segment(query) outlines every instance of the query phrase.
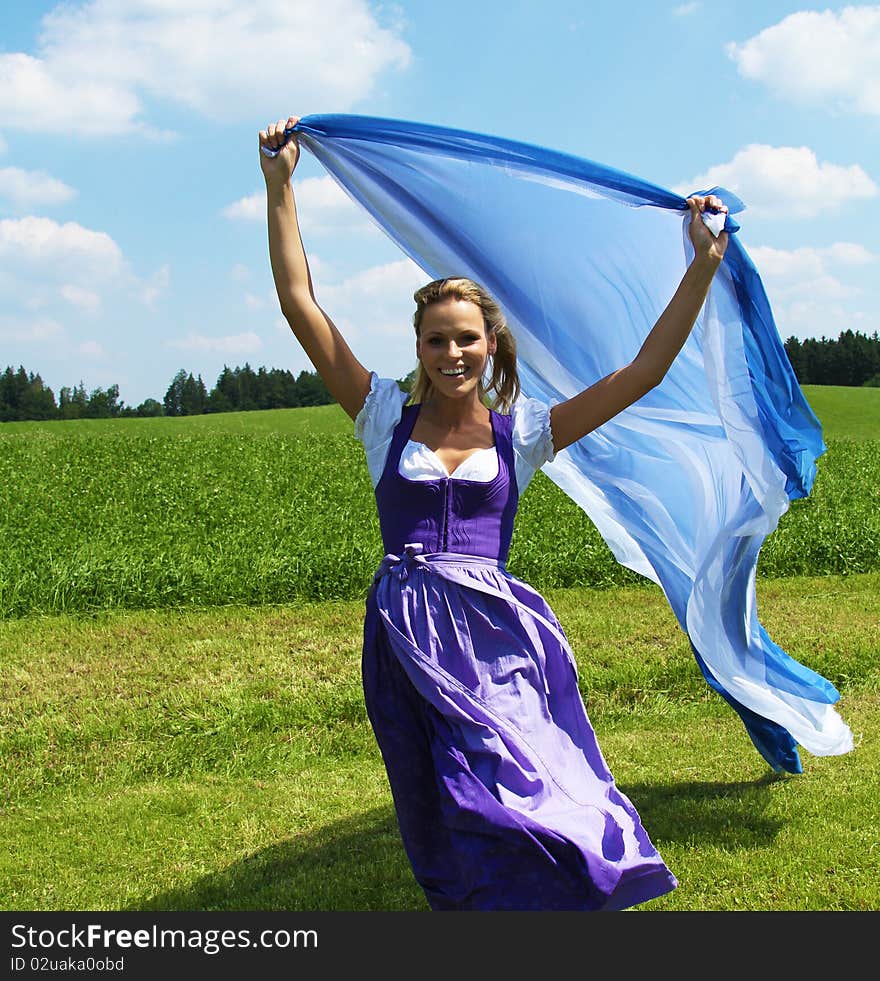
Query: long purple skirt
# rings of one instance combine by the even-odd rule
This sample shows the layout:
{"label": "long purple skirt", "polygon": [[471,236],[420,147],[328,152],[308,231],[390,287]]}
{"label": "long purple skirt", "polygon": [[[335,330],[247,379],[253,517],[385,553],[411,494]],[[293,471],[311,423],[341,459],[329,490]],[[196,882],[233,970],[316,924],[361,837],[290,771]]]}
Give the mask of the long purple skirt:
{"label": "long purple skirt", "polygon": [[386,767],[404,846],[416,877],[433,910],[619,910],[666,894],[678,884],[647,836],[633,804],[617,788],[600,751],[577,686],[577,671],[570,647],[551,609],[536,591],[488,560],[452,554],[418,555],[410,553],[383,559],[367,601],[362,668],[367,711]]}

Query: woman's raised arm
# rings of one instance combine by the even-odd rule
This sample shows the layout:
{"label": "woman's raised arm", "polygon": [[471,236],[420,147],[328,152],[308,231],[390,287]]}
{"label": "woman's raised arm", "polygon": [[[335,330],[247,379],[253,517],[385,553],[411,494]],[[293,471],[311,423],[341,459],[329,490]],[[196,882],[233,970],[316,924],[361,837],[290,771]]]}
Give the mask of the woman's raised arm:
{"label": "woman's raised arm", "polygon": [[[301,238],[291,178],[299,158],[300,149],[295,135],[285,143],[284,130],[295,125],[299,118],[292,116],[271,125],[259,134],[261,168],[266,182],[269,250],[274,281],[282,312],[296,337],[333,397],[351,417],[355,418],[362,407],[370,388],[370,374],[354,355],[340,332],[315,299],[307,260]],[[272,157],[263,152],[264,148],[275,153]]]}
{"label": "woman's raised arm", "polygon": [[686,341],[704,303],[714,275],[723,258],[727,243],[727,233],[722,231],[716,239],[699,216],[708,208],[723,212],[728,210],[718,198],[710,196],[688,198],[691,215],[690,234],[696,253],[672,299],[647,337],[635,359],[629,364],[606,376],[571,399],[553,406],[550,413],[554,450],[558,452],[578,440],[634,403],[661,382]]}

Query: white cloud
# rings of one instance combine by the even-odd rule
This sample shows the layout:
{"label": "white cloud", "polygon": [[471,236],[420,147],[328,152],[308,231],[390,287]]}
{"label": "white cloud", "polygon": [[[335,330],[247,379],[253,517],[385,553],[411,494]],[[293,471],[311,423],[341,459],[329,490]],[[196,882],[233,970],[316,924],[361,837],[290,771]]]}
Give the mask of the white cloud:
{"label": "white cloud", "polygon": [[49,218],[30,215],[17,219],[0,219],[0,301],[31,310],[48,307],[51,297],[60,295],[66,302],[86,313],[96,313],[109,293],[116,291],[149,307],[169,287],[170,273],[166,264],[148,279],[142,279],[133,273],[118,244],[106,233],[86,228],[75,222],[59,223]]}
{"label": "white cloud", "polygon": [[730,43],[725,48],[743,76],[763,83],[780,95],[802,104],[824,103],[868,115],[880,115],[880,5],[846,6],[840,11],[803,11],[792,14],[742,44]]}
{"label": "white cloud", "polygon": [[859,269],[880,259],[858,243],[839,242],[824,248],[803,247],[793,250],[783,250],[765,246],[753,247],[749,251],[765,285],[780,333],[784,336],[813,337],[834,335],[843,329],[866,322],[866,314],[857,307],[865,298],[864,277],[854,273]]}
{"label": "white cloud", "polygon": [[791,250],[783,250],[765,246],[758,246],[750,249],[750,256],[759,270],[768,292],[778,299],[787,299],[808,294],[814,298],[818,297],[839,299],[851,294],[851,290],[843,285],[829,270],[828,255],[823,250],[807,247]]}
{"label": "white cloud", "polygon": [[702,5],[700,2],[689,2],[677,6],[672,10],[673,16],[680,17],[688,16],[699,10]]}
{"label": "white cloud", "polygon": [[390,338],[399,341],[398,348],[414,350],[415,336],[412,326],[413,303],[412,296],[415,290],[429,281],[427,275],[409,258],[369,268],[336,283],[323,281],[320,273],[315,274],[315,293],[319,303],[337,324],[349,341],[356,341],[362,349],[373,349],[369,356],[372,362],[380,364]]}
{"label": "white cloud", "polygon": [[240,199],[225,207],[221,212],[223,216],[232,220],[261,221],[266,220],[266,197],[265,192],[258,192]]}
{"label": "white cloud", "polygon": [[90,340],[82,343],[77,346],[77,351],[81,354],[89,358],[100,360],[106,358],[106,351],[98,341]]}
{"label": "white cloud", "polygon": [[66,284],[61,287],[60,292],[63,298],[73,306],[88,314],[95,314],[99,312],[101,308],[101,299],[99,295],[91,290],[85,289],[74,284]]}
{"label": "white cloud", "polygon": [[[295,182],[295,190],[298,220],[304,233],[312,235],[343,232],[371,233],[376,231],[376,227],[361,208],[344,192],[331,176],[305,178]],[[230,204],[222,210],[223,216],[233,220],[265,222],[267,208],[265,191],[261,190]]]}
{"label": "white cloud", "polygon": [[878,258],[857,242],[836,242],[824,248],[775,249],[765,245],[753,247],[749,252],[765,283],[779,297],[787,298],[796,294],[840,298],[859,292],[857,287],[843,285],[837,277],[836,273],[848,266],[865,266]]}
{"label": "white cloud", "polygon": [[[340,330],[356,356],[366,368],[379,372],[384,377],[401,377],[415,366],[415,335],[412,325],[414,292],[431,278],[408,258],[402,258],[345,275],[340,273],[340,267],[313,254],[310,263],[317,301]],[[290,366],[295,363],[309,370],[313,370],[283,317],[268,311],[261,315],[265,328],[266,351],[275,356],[275,363]],[[278,309],[278,301],[273,292],[267,295],[270,311]]]}
{"label": "white cloud", "polygon": [[146,281],[139,287],[138,294],[141,301],[147,307],[152,308],[159,297],[166,292],[170,284],[170,269],[168,265],[164,265]]}
{"label": "white cloud", "polygon": [[7,263],[26,263],[64,274],[72,271],[89,279],[104,280],[109,276],[116,276],[124,269],[124,261],[121,249],[107,233],[93,231],[73,222],[60,224],[48,218],[28,216],[20,219],[0,219],[0,255]]}
{"label": "white cloud", "polygon": [[186,338],[166,341],[166,346],[178,349],[205,352],[216,352],[230,354],[252,353],[262,349],[262,341],[259,335],[253,332],[248,332],[220,337],[211,337],[190,331]]}
{"label": "white cloud", "polygon": [[711,167],[706,172],[695,177],[686,185],[679,185],[679,193],[687,194],[698,189],[707,189],[716,185],[727,188],[741,197],[753,215],[771,214],[802,218],[812,217],[822,212],[834,210],[847,201],[876,197],[879,188],[858,164],[846,166],[820,161],[809,147],[776,147],[760,144],[751,144],[738,151],[731,161]]}
{"label": "white cloud", "polygon": [[0,168],[0,197],[12,203],[16,208],[29,208],[34,205],[47,207],[71,200],[76,194],[74,189],[42,171],[29,171],[15,167]]}
{"label": "white cloud", "polygon": [[330,216],[348,215],[352,213],[361,213],[358,207],[331,176],[308,178],[297,183],[296,188],[298,199],[309,210],[315,213]]}
{"label": "white cloud", "polygon": [[850,265],[864,265],[874,261],[879,258],[859,243],[840,242],[834,244],[819,251],[831,261],[841,264]]}
{"label": "white cloud", "polygon": [[62,325],[52,318],[19,318],[2,315],[0,319],[0,339],[28,343],[42,343],[50,341],[56,341],[65,333]]}
{"label": "white cloud", "polygon": [[388,70],[406,68],[411,54],[396,25],[382,27],[366,0],[325,0],[317,4],[278,0],[251,0],[246,4],[224,0],[93,0],[82,4],[61,3],[43,18],[37,51],[0,54],[0,120],[6,126],[31,129],[35,118],[63,118],[66,132],[89,135],[151,130],[144,118],[147,100],[156,98],[184,106],[215,119],[249,119],[265,111],[266,93],[278,92],[279,79],[295,68],[297,109],[315,111],[331,106],[339,112],[370,96],[379,77]]}
{"label": "white cloud", "polygon": [[62,118],[67,132],[89,135],[110,132],[122,132],[146,128],[134,118],[140,113],[140,101],[132,92],[108,80],[97,82],[90,80],[88,74],[65,73],[49,62],[19,52],[0,55],[0,118],[5,126],[26,129],[32,127],[34,118]]}
{"label": "white cloud", "polygon": [[319,283],[315,289],[330,302],[349,302],[359,305],[369,302],[372,306],[376,301],[389,301],[396,304],[399,297],[403,295],[407,304],[412,307],[412,293],[427,281],[425,274],[415,263],[408,259],[402,259],[393,262],[369,268],[349,277],[337,284],[329,284]]}
{"label": "white cloud", "polygon": [[842,331],[851,330],[871,335],[876,329],[876,317],[864,311],[851,309],[841,304],[819,303],[806,299],[792,302],[784,307],[777,317],[777,323],[782,337],[786,339],[792,335],[800,339],[827,337],[836,339]]}

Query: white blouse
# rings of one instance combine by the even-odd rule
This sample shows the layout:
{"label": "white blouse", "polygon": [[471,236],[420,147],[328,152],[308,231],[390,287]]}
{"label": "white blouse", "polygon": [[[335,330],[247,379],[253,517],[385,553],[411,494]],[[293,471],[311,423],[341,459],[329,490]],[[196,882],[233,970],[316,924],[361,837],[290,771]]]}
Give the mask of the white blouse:
{"label": "white blouse", "polygon": [[[374,371],[371,375],[371,387],[363,407],[355,419],[355,434],[365,447],[368,468],[374,489],[381,478],[395,428],[401,417],[401,411],[408,398],[393,379],[380,378]],[[550,420],[550,406],[538,400],[521,396],[511,407],[512,436],[518,492],[522,494],[536,471],[554,458]],[[478,450],[466,459],[450,475],[434,451],[421,442],[409,440],[401,454],[398,473],[412,480],[426,480],[444,477],[484,482],[494,479],[498,471],[498,459],[495,446]]]}

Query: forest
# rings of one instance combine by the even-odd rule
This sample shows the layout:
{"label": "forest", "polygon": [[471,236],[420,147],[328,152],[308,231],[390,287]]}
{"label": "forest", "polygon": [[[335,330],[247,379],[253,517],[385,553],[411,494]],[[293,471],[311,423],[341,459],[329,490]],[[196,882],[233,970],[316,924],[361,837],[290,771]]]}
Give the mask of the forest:
{"label": "forest", "polygon": [[225,367],[210,391],[201,377],[182,369],[175,374],[161,400],[148,398],[134,408],[121,401],[118,384],[87,391],[83,383],[60,389],[57,403],[53,390],[45,385],[39,373],[29,372],[21,365],[16,371],[9,365],[0,377],[0,421],[128,417],[181,416],[226,412],[323,405],[334,401],[317,372],[302,371],[295,377],[289,370],[260,368],[255,371],[247,362],[243,367]]}

